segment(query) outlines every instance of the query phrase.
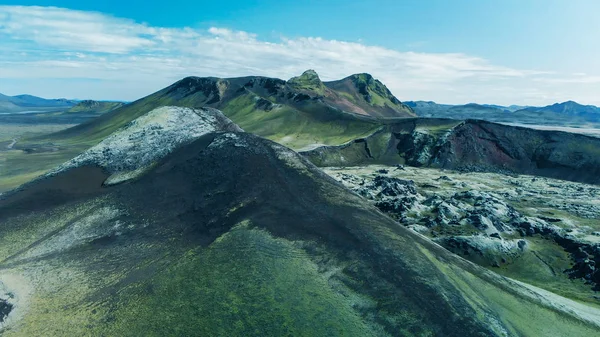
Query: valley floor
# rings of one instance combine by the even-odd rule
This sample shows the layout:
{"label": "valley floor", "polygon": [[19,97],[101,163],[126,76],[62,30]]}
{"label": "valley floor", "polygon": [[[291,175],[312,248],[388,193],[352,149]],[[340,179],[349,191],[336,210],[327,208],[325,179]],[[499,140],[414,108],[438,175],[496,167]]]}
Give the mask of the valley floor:
{"label": "valley floor", "polygon": [[[0,194],[17,187],[43,174],[63,162],[68,160],[86,148],[82,147],[59,147],[46,144],[39,144],[29,142],[25,139],[53,133],[72,127],[75,124],[40,124],[18,123],[2,123],[0,120]],[[23,151],[29,148],[33,151]]]}
{"label": "valley floor", "polygon": [[25,136],[29,137],[52,133],[60,131],[76,125],[77,124],[20,124],[8,123],[4,124],[0,122],[0,142],[16,138],[20,138]]}

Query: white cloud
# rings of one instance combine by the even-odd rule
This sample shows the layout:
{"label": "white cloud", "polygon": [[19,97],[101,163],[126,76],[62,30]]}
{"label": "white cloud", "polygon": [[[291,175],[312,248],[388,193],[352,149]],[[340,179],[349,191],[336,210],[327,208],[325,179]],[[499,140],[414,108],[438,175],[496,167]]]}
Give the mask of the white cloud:
{"label": "white cloud", "polygon": [[153,27],[130,20],[97,13],[49,7],[0,6],[0,43],[4,50],[0,52],[0,92],[12,94],[26,92],[49,97],[58,96],[132,100],[144,96],[188,75],[229,77],[251,75],[273,76],[286,79],[310,68],[316,69],[324,80],[338,79],[359,72],[368,72],[380,79],[402,100],[423,99],[450,103],[483,102],[506,104],[545,104],[563,97],[591,104],[600,104],[600,97],[596,97],[595,88],[574,88],[568,84],[597,84],[599,76],[580,74],[559,75],[547,72],[517,69],[493,64],[483,58],[457,53],[425,53],[405,52],[359,43],[323,39],[318,37],[282,38],[274,42],[263,41],[255,34],[216,27],[205,29]]}
{"label": "white cloud", "polygon": [[0,10],[5,17],[0,26],[0,33],[14,40],[25,40],[32,41],[41,46],[70,50],[82,50],[95,52],[118,53],[125,53],[139,48],[152,46],[155,42],[142,36],[153,31],[153,29],[127,20],[115,18],[98,13],[68,10],[59,8],[45,7],[1,6]]}

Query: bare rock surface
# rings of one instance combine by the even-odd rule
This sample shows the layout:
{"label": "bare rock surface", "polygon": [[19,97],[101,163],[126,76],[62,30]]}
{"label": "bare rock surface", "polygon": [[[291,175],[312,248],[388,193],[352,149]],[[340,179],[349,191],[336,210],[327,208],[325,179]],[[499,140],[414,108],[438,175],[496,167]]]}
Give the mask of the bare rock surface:
{"label": "bare rock surface", "polygon": [[[399,168],[374,165],[361,167],[325,168],[326,172],[358,194],[372,201],[375,206],[402,224],[430,237],[436,242],[453,252],[485,266],[496,268],[518,262],[526,252],[532,254],[553,273],[561,277],[581,280],[596,289],[600,286],[600,272],[596,266],[600,266],[600,237],[596,234],[600,229],[600,188],[596,186],[546,178],[488,173],[460,173],[434,169],[406,167]],[[571,258],[568,267],[560,269],[554,261],[561,251]],[[530,242],[540,240],[557,249],[551,254]]]}
{"label": "bare rock surface", "polygon": [[234,131],[239,132],[244,131],[232,122],[219,111],[211,108],[194,109],[179,107],[168,106],[155,109],[129,123],[111,135],[95,146],[57,168],[51,175],[76,167],[88,165],[100,166],[113,175],[109,182],[117,183],[132,178],[143,169],[170,153],[176,148],[208,133],[219,131]]}

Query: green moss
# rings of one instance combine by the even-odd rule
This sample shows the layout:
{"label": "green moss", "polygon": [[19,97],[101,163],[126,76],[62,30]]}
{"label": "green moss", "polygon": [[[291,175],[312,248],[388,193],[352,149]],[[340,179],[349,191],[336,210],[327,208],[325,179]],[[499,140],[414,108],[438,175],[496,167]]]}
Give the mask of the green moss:
{"label": "green moss", "polygon": [[572,267],[572,261],[570,255],[564,249],[554,242],[540,237],[529,237],[527,240],[529,244],[528,248],[525,254],[511,263],[503,265],[499,268],[492,268],[492,270],[502,275],[516,279],[555,293],[565,297],[584,302],[589,305],[593,305],[598,306],[598,300],[594,298],[595,292],[581,280],[571,280],[564,271]]}
{"label": "green moss", "polygon": [[350,119],[327,119],[287,106],[279,106],[267,112],[256,108],[254,95],[248,94],[239,96],[226,104],[222,109],[223,113],[246,131],[259,135],[295,149],[299,149],[312,144],[318,144],[335,145],[342,144],[351,140],[371,134],[379,125]]}
{"label": "green moss", "polygon": [[303,252],[287,241],[273,238],[266,232],[239,226],[223,236],[206,249],[189,251],[178,263],[164,271],[154,279],[126,290],[120,296],[123,300],[118,308],[115,323],[106,333],[110,335],[151,336],[179,335],[226,336],[365,336],[373,334],[353,309],[347,298],[331,289],[325,276],[319,273],[317,268]]}
{"label": "green moss", "polygon": [[350,101],[351,102],[356,103],[356,97],[355,97],[349,93],[342,91],[338,91],[337,93],[339,94]]}
{"label": "green moss", "polygon": [[[558,337],[567,336],[589,336],[597,334],[597,330],[592,326],[583,322],[540,304],[534,305],[535,300],[527,295],[528,291],[510,283],[491,273],[485,274],[479,271],[478,276],[445,261],[441,261],[430,252],[421,247],[422,252],[437,266],[460,291],[463,295],[476,310],[482,319],[488,320],[491,327],[498,329],[499,335],[531,336],[554,336]],[[495,317],[486,313],[496,312]],[[482,268],[473,266],[470,269],[477,269]],[[501,326],[509,330],[504,332]]]}
{"label": "green moss", "polygon": [[461,121],[436,120],[423,119],[419,119],[415,129],[415,131],[423,131],[429,134],[436,136],[441,136],[445,134],[461,123]]}

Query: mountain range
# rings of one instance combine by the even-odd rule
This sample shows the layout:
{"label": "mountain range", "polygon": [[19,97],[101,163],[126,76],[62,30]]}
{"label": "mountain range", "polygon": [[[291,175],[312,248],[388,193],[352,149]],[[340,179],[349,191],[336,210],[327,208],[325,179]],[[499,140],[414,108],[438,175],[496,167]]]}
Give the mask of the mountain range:
{"label": "mountain range", "polygon": [[23,103],[23,98],[18,105],[8,101],[0,102],[0,125],[27,125],[35,130],[35,125],[43,125],[70,126],[87,121],[124,105],[122,102],[103,101],[85,100],[81,101],[61,100],[47,100],[31,96],[27,96],[27,103]]}
{"label": "mountain range", "polygon": [[[468,119],[478,119],[503,123],[567,127],[600,126],[600,108],[592,105],[584,105],[571,101],[540,107],[513,105],[507,106],[471,103],[460,105],[441,104],[431,101],[412,101],[400,102],[385,85],[368,74],[356,74],[338,81],[322,82],[316,72],[309,70],[287,81],[272,78],[258,77],[228,78],[230,79],[190,77],[172,85],[180,91],[157,92],[154,97],[156,106],[169,101],[173,101],[190,106],[211,106],[225,111],[236,110],[239,105],[246,107],[249,99],[256,99],[255,109],[269,111],[275,107],[289,109],[299,114],[317,109],[334,111],[324,112],[324,116],[340,111],[360,117],[386,118],[409,117],[446,118],[461,120]],[[97,115],[111,111],[124,104],[118,102],[84,100],[80,101],[63,99],[46,99],[29,95],[8,96],[0,94],[0,114],[31,113],[40,113],[58,111]],[[81,123],[84,119],[78,119],[75,123]]]}
{"label": "mountain range", "polygon": [[423,117],[442,118],[465,119],[481,119],[495,122],[538,125],[569,126],[577,127],[600,124],[600,108],[592,105],[582,105],[572,101],[563,102],[543,107],[515,106],[514,105],[507,107],[495,105],[484,105],[472,103],[464,105],[454,105],[440,104],[429,101],[409,101],[404,103],[413,109],[418,116]]}
{"label": "mountain range", "polygon": [[[149,335],[288,336],[592,336],[600,332],[600,315],[593,289],[600,286],[600,246],[594,243],[597,224],[590,220],[598,216],[597,204],[577,205],[574,198],[556,199],[559,190],[592,199],[598,189],[571,181],[600,184],[600,139],[562,132],[537,130],[470,119],[419,118],[417,109],[399,101],[382,83],[367,74],[355,74],[338,81],[322,82],[312,70],[287,80],[256,76],[239,78],[187,77],[162,90],[128,104],[110,106],[83,101],[70,112],[103,110],[97,117],[58,133],[0,141],[0,292],[0,334],[8,336],[144,336]],[[409,174],[436,177],[418,185],[407,178]],[[545,199],[544,209],[528,204],[537,199]],[[435,193],[443,188],[453,191],[449,198]],[[493,180],[493,191],[477,190]],[[500,267],[509,268],[509,277],[500,276]],[[537,186],[546,186],[538,195],[530,191]]]}
{"label": "mountain range", "polygon": [[29,112],[35,112],[54,111],[66,108],[70,108],[78,103],[76,101],[64,99],[46,99],[30,95],[7,96],[0,93],[0,113],[17,113],[26,111]]}
{"label": "mountain range", "polygon": [[174,105],[188,107],[210,107],[217,108],[247,131],[263,136],[294,148],[312,147],[316,145],[342,143],[371,133],[376,129],[379,118],[386,117],[416,117],[412,109],[402,103],[379,81],[367,74],[356,74],[338,81],[322,82],[314,71],[308,70],[298,77],[293,78],[288,81],[258,76],[223,79],[211,77],[187,77],[162,90],[102,116],[98,119],[82,124],[59,135],[58,139],[77,135],[88,140],[97,141],[108,135],[126,123],[157,107],[168,105]]}
{"label": "mountain range", "polygon": [[[298,151],[309,154],[319,164],[336,162],[340,152],[347,164],[375,163],[398,164],[408,163],[416,165],[458,169],[463,168],[543,175],[595,183],[596,140],[588,137],[580,138],[570,134],[537,132],[524,129],[474,122],[461,123],[459,119],[416,119],[410,102],[406,105],[393,96],[381,82],[366,74],[355,74],[338,81],[322,82],[314,71],[308,70],[300,76],[285,80],[257,76],[223,79],[212,77],[187,77],[155,93],[125,105],[61,132],[16,143],[13,148],[41,154],[51,150],[54,154],[43,163],[46,170],[71,158],[76,154],[96,144],[137,118],[160,106],[176,106],[194,108],[208,107],[216,108],[246,131],[277,142]],[[32,172],[40,172],[40,166],[21,164],[19,156],[7,159],[19,174],[29,177]],[[498,108],[470,105],[465,107],[474,111],[496,111]],[[466,160],[469,153],[491,154],[482,161],[476,157]],[[350,149],[365,149],[349,155],[346,150],[339,152],[339,146]],[[465,133],[476,137],[466,137],[470,145],[459,143]],[[547,142],[551,138],[562,139],[541,147],[535,144]],[[306,152],[315,149],[321,153],[315,158],[315,152]],[[578,142],[584,142],[590,146],[577,146]],[[15,184],[23,181],[22,179],[13,180]],[[427,105],[439,109],[435,103]]]}

